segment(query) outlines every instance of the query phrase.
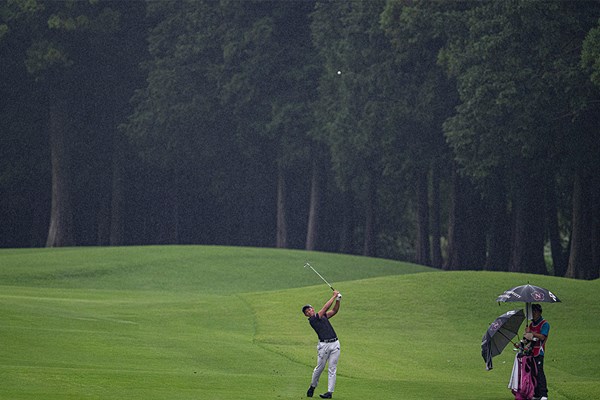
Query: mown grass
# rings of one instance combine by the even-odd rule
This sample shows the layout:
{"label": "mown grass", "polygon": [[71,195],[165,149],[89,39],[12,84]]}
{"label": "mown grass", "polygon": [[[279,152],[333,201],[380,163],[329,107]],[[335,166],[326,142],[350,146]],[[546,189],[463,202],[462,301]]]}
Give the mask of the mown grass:
{"label": "mown grass", "polygon": [[[509,350],[494,359],[494,369],[487,372],[480,354],[481,337],[491,320],[509,309],[523,307],[519,303],[497,305],[495,298],[507,288],[528,282],[552,289],[564,302],[545,306],[544,315],[553,324],[546,363],[551,399],[595,399],[600,392],[600,348],[595,333],[599,331],[599,280],[590,282],[521,274],[482,272],[445,272],[394,261],[323,253],[266,249],[189,246],[0,250],[0,399],[303,399],[315,360],[315,335],[299,310],[305,302],[319,307],[332,293],[313,272],[302,267],[308,260],[344,294],[341,311],[332,321],[342,341],[336,399],[513,399],[506,387],[514,355]],[[322,392],[327,378],[323,375]]]}

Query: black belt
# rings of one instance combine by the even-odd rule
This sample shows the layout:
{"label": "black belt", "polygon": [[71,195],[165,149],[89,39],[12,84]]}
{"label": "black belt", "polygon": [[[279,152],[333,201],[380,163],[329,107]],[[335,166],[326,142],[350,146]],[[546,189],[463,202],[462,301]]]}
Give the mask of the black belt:
{"label": "black belt", "polygon": [[320,342],[325,343],[330,343],[334,342],[338,340],[337,336],[336,338],[321,340],[320,341]]}

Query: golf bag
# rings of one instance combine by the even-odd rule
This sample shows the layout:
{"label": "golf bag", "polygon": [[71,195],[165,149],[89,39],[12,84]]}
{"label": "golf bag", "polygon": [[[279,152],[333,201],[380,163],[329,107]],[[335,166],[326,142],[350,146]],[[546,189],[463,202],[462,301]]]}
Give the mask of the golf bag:
{"label": "golf bag", "polygon": [[518,388],[511,391],[515,397],[515,400],[530,400],[534,397],[534,393],[537,382],[537,367],[533,356],[518,354],[518,360],[515,364],[518,370],[518,376],[517,380],[518,384]]}

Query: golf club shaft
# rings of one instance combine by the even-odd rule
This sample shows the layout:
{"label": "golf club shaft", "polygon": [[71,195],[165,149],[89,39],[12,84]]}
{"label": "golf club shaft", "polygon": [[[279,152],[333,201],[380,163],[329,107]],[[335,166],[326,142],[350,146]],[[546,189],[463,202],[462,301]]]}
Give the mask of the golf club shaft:
{"label": "golf club shaft", "polygon": [[332,286],[332,285],[327,282],[323,276],[316,271],[309,263],[306,263],[305,266],[306,268],[307,266],[311,269],[329,286],[332,290],[332,291],[335,290]]}

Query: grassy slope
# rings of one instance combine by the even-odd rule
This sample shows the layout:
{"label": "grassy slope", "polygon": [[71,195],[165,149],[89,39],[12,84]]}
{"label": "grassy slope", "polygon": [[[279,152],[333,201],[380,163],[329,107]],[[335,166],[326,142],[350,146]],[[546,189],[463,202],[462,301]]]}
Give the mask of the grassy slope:
{"label": "grassy slope", "polygon": [[[496,304],[493,299],[504,290],[527,281],[555,289],[564,302],[545,306],[545,314],[553,326],[546,365],[552,399],[583,399],[597,396],[600,392],[600,352],[595,334],[600,327],[596,318],[588,318],[600,311],[598,297],[599,281],[589,282],[517,274],[482,272],[454,272],[450,273],[431,273],[386,277],[338,284],[346,294],[342,310],[333,323],[343,339],[338,390],[348,398],[358,398],[377,392],[377,398],[423,399],[428,398],[474,399],[512,399],[506,387],[515,355],[509,350],[494,359],[494,370],[486,372],[480,353],[481,337],[490,322],[508,309],[519,308],[520,304]],[[302,319],[294,321],[289,336],[277,342],[273,334],[279,322],[288,319],[295,308],[285,305],[274,318],[259,318],[257,341],[266,343],[267,347],[309,367],[313,363],[312,355],[304,349],[311,344],[310,329]],[[281,292],[300,302],[310,289],[315,303],[322,293],[316,288]],[[272,293],[249,295],[255,308],[275,299]]]}
{"label": "grassy slope", "polygon": [[544,313],[553,326],[546,364],[552,399],[580,399],[597,397],[600,392],[600,349],[595,338],[600,324],[595,317],[600,312],[599,281],[587,282],[548,277],[486,272],[461,272],[443,273],[405,263],[349,256],[268,249],[178,246],[166,247],[0,250],[0,399],[216,399],[303,398],[315,359],[315,336],[299,310],[308,301],[319,307],[331,292],[313,273],[301,267],[308,260],[345,295],[341,310],[333,322],[343,341],[336,398],[421,399],[425,398],[512,399],[506,386],[513,359],[509,350],[494,359],[493,371],[485,371],[479,344],[487,325],[498,315],[521,304],[496,304],[493,299],[506,288],[528,282],[551,288],[564,302],[547,306]]}

